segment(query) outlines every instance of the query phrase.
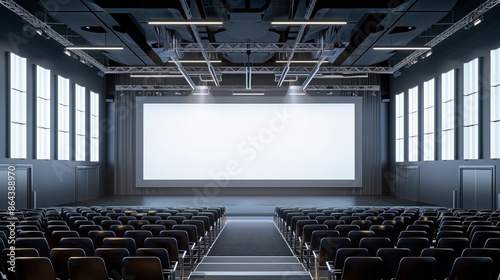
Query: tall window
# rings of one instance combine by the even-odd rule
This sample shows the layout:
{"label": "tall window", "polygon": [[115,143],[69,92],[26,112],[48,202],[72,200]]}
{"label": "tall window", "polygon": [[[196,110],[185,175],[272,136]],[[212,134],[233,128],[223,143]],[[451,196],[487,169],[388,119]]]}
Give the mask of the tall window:
{"label": "tall window", "polygon": [[441,75],[441,94],[442,96],[441,101],[442,117],[441,126],[441,130],[442,160],[455,160],[455,141],[454,137],[455,131],[455,112],[454,108],[455,90],[455,70],[453,69],[448,72]]}
{"label": "tall window", "polygon": [[396,162],[404,162],[404,140],[405,142],[404,133],[404,120],[405,122],[404,115],[405,112],[404,107],[404,93],[401,93],[395,96],[396,100],[395,109],[395,139],[396,143],[395,158]]}
{"label": "tall window", "polygon": [[85,116],[86,112],[85,107],[85,87],[80,86],[75,84],[75,160],[80,161],[85,161]]}
{"label": "tall window", "polygon": [[70,137],[69,133],[70,127],[70,109],[69,111],[70,103],[70,84],[68,79],[58,76],[58,145],[58,155],[57,160],[70,160]]}
{"label": "tall window", "polygon": [[27,106],[26,93],[27,83],[26,79],[27,69],[27,63],[26,58],[20,57],[10,52],[10,158],[18,158],[25,159],[27,156]]}
{"label": "tall window", "polygon": [[495,50],[491,51],[491,87],[490,91],[491,99],[491,114],[490,118],[491,122],[491,127],[490,136],[491,134],[490,143],[491,147],[490,152],[490,158],[500,158],[500,48]]}
{"label": "tall window", "polygon": [[479,69],[479,59],[477,58],[464,64],[464,84],[463,99],[464,103],[463,112],[464,119],[463,120],[464,144],[464,159],[478,159],[479,155],[478,134],[478,129],[479,125],[478,114],[479,109],[478,105],[479,85],[478,79],[479,75],[478,73]]}
{"label": "tall window", "polygon": [[36,104],[37,111],[36,126],[36,159],[50,159],[51,144],[50,139],[51,124],[50,119],[50,90],[51,84],[50,71],[37,65],[36,70],[36,97],[37,95]]}
{"label": "tall window", "polygon": [[435,160],[435,97],[435,83],[433,78],[431,80],[424,82],[423,89],[424,98],[423,102],[424,116],[424,126],[423,130],[424,136],[424,145],[423,149],[425,161],[431,161]]}
{"label": "tall window", "polygon": [[408,161],[418,161],[419,147],[418,135],[419,137],[418,128],[418,118],[419,114],[418,105],[418,86],[409,89],[408,95],[408,153]]}
{"label": "tall window", "polygon": [[90,160],[95,162],[99,161],[99,94],[91,91],[90,94],[90,151]]}

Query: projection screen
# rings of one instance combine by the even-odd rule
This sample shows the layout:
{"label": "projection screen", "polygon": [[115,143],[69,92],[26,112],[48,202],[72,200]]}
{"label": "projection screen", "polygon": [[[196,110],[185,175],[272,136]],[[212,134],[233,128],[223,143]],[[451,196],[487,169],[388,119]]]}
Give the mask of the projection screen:
{"label": "projection screen", "polygon": [[221,187],[361,187],[361,145],[361,103],[359,98],[343,97],[327,97],[320,98],[304,97],[302,101],[296,97],[279,98],[231,97],[147,97],[137,101],[137,167],[137,187],[202,187],[215,182]]}

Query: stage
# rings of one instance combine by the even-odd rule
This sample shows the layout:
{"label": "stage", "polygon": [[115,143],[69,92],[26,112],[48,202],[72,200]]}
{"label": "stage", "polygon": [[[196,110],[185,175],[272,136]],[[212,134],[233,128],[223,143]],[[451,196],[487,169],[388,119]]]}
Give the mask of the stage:
{"label": "stage", "polygon": [[62,205],[57,206],[123,206],[146,207],[166,207],[189,206],[209,206],[216,205],[225,206],[227,215],[232,216],[263,216],[272,215],[276,206],[326,207],[344,207],[355,206],[378,207],[395,207],[399,206],[404,207],[438,207],[438,205],[432,205],[405,200],[390,196],[215,196],[211,197],[205,196],[200,197],[196,196],[105,196],[97,199]]}

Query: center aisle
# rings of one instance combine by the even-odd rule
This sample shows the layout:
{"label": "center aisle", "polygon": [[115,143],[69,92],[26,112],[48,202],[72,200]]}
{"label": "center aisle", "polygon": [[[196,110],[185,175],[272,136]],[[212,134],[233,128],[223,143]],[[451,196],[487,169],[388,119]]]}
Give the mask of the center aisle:
{"label": "center aisle", "polygon": [[197,280],[226,279],[232,279],[236,280],[241,279],[259,279],[263,280],[272,279],[280,279],[311,280],[311,276],[304,268],[294,256],[283,238],[276,227],[271,217],[237,218],[232,219],[228,219],[226,225],[208,254],[191,274],[189,279]]}

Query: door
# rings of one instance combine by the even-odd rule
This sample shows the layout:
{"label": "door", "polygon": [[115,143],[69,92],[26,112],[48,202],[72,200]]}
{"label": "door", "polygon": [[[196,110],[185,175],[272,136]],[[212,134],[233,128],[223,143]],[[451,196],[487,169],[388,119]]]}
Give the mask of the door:
{"label": "door", "polygon": [[397,191],[397,197],[403,199],[414,201],[419,201],[419,189],[420,185],[419,183],[420,179],[419,172],[419,166],[400,166],[396,168]]}
{"label": "door", "polygon": [[495,173],[494,166],[460,166],[460,189],[461,193],[460,198],[460,207],[464,209],[495,209]]}
{"label": "door", "polygon": [[15,188],[15,196],[11,196],[13,201],[15,201],[15,209],[27,209],[35,207],[34,206],[32,188],[32,165],[0,165],[0,209],[7,209],[9,200],[9,185]]}

